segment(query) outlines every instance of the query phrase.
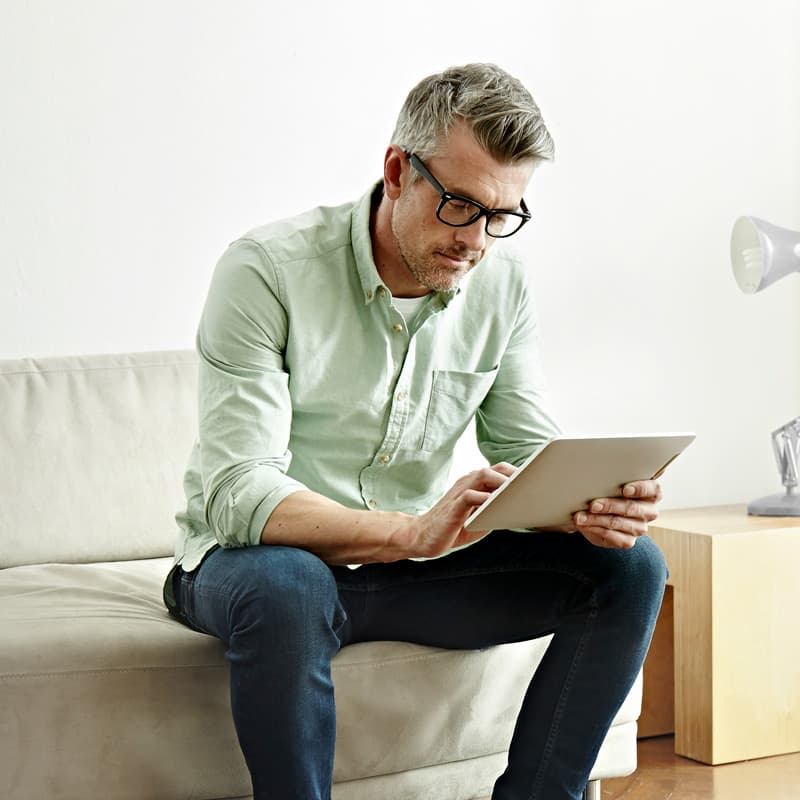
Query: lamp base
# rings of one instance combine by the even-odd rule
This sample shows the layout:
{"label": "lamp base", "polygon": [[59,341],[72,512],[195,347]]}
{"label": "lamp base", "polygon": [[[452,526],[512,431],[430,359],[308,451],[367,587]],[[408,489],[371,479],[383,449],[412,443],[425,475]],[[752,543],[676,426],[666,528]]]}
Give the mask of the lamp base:
{"label": "lamp base", "polygon": [[793,516],[800,517],[800,494],[788,493],[767,496],[753,501],[748,506],[748,514],[756,516]]}

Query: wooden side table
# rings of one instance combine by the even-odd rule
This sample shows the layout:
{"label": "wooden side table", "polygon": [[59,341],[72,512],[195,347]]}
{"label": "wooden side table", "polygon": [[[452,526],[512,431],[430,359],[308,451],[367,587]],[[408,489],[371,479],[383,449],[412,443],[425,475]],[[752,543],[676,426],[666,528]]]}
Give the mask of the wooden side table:
{"label": "wooden side table", "polygon": [[[645,665],[642,733],[667,733],[657,729],[665,706],[672,701],[665,693],[673,678],[663,656],[674,648],[674,724],[676,753],[710,765],[800,751],[800,518],[748,517],[745,506],[721,506],[695,509],[663,511],[649,533],[663,550],[670,570],[668,593],[656,637]],[[665,641],[670,627],[674,627],[674,642]]]}

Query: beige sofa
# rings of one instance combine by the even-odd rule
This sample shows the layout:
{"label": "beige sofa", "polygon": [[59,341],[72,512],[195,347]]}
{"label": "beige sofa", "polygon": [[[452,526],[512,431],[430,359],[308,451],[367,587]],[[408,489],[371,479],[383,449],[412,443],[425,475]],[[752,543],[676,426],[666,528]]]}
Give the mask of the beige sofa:
{"label": "beige sofa", "polygon": [[[150,800],[249,797],[249,781],[230,718],[223,644],[171,620],[161,603],[161,585],[171,563],[175,529],[173,515],[182,502],[181,479],[195,432],[195,357],[179,352],[0,361],[0,729],[0,797],[9,800]],[[345,647],[333,664],[339,721],[333,800],[460,800],[489,796],[493,780],[502,770],[515,716],[528,680],[548,642],[543,640],[473,652],[453,652],[389,641]],[[593,778],[630,774],[636,766],[635,735],[641,695],[639,683],[618,715],[595,767]]]}

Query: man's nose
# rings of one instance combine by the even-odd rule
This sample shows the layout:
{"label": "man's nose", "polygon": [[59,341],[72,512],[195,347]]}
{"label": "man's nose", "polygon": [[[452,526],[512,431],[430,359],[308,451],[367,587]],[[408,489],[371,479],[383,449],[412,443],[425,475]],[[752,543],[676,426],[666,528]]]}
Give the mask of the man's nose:
{"label": "man's nose", "polygon": [[482,252],[486,246],[487,236],[485,229],[485,219],[481,217],[470,225],[454,228],[456,240],[463,245],[473,251]]}

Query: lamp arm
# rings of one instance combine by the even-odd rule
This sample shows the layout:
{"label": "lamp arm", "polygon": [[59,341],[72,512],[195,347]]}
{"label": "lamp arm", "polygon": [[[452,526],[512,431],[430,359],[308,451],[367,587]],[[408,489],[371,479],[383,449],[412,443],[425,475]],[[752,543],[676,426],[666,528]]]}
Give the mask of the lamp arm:
{"label": "lamp arm", "polygon": [[800,417],[797,417],[776,430],[772,434],[773,447],[783,484],[790,494],[798,485],[798,464],[800,460]]}

